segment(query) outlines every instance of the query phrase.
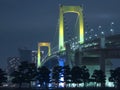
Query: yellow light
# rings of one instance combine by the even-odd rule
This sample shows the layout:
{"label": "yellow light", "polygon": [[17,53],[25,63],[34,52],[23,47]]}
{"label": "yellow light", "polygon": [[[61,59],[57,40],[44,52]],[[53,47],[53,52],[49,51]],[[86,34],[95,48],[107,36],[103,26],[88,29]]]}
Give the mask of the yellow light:
{"label": "yellow light", "polygon": [[46,42],[42,42],[38,43],[38,56],[37,67],[41,67],[41,58],[40,47],[48,47],[48,56],[52,55],[51,54],[51,52],[50,43]]}
{"label": "yellow light", "polygon": [[[80,44],[83,44],[84,42],[84,26],[83,17],[82,8],[79,6],[65,6],[61,5],[60,8],[60,14],[59,27],[59,50],[61,51],[65,50],[64,43],[64,29],[63,16],[64,13],[69,13],[69,12],[73,13],[77,13],[79,17],[79,26],[80,24],[79,29],[79,38]],[[61,48],[62,46],[62,50]]]}

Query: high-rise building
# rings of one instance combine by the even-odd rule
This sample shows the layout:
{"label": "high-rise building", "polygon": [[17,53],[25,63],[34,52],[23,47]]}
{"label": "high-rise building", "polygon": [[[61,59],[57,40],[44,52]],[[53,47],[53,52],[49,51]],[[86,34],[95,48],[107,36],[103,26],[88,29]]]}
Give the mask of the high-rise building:
{"label": "high-rise building", "polygon": [[8,57],[7,62],[8,66],[7,67],[8,69],[7,70],[8,74],[12,73],[13,71],[18,69],[18,67],[20,64],[20,58],[18,57]]}
{"label": "high-rise building", "polygon": [[12,77],[11,79],[10,75],[13,71],[17,70],[19,65],[20,65],[20,58],[18,57],[8,57],[7,60],[7,67],[6,72],[8,73],[7,77],[8,79],[7,83],[10,85],[12,84],[11,81]]}

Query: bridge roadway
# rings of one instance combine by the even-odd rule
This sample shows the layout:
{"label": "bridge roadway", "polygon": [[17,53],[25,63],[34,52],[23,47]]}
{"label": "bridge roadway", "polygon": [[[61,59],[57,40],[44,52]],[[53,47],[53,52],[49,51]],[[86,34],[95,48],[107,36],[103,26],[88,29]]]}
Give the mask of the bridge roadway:
{"label": "bridge roadway", "polygon": [[88,55],[91,56],[89,55],[93,56],[91,55],[101,56],[101,55],[105,58],[120,58],[120,47],[118,48],[99,48],[95,49],[97,48],[93,49],[89,49],[83,50],[83,53],[86,55],[84,56]]}
{"label": "bridge roadway", "polygon": [[[83,53],[81,57],[83,58],[88,57],[89,58],[90,56],[90,58],[94,56],[100,58],[101,58],[102,61],[104,60],[105,62],[105,59],[118,58],[120,58],[120,48],[98,48],[96,49],[87,49],[82,51],[82,53]],[[59,56],[58,53],[56,54],[52,54],[52,55],[45,58],[41,63],[43,65],[47,62],[53,58],[56,58],[58,61]],[[104,61],[103,65],[105,63]],[[101,63],[102,63],[102,62],[101,62]]]}
{"label": "bridge roadway", "polygon": [[57,58],[57,60],[59,56],[57,54],[53,54],[49,56],[48,56],[41,61],[41,63],[42,67],[45,63],[53,58]]}
{"label": "bridge roadway", "polygon": [[[95,56],[99,57],[101,62],[100,65],[101,69],[104,70],[105,70],[105,59],[110,58],[108,59],[115,58],[120,58],[120,40],[117,38],[120,38],[120,33],[119,35],[115,35],[110,37],[107,37],[105,43],[105,48],[101,48],[100,45],[100,39],[96,39],[88,42],[86,42],[82,45],[80,46],[82,49],[83,50],[79,52],[82,52],[82,56],[79,57],[81,57],[85,58],[83,57],[89,57],[87,58],[94,56]],[[47,62],[52,58],[56,57],[58,60],[59,56],[59,52],[52,54],[51,56],[47,57],[43,60],[42,60],[41,64],[43,65]]]}
{"label": "bridge roadway", "polygon": [[[105,38],[105,44],[106,48],[113,48],[120,47],[120,41],[119,37],[120,39],[120,34],[116,34],[118,35],[114,35],[106,37]],[[80,46],[84,49],[88,49],[95,48],[100,48],[101,46],[100,47],[101,43],[101,38],[97,38],[97,39],[87,41],[83,44]]]}

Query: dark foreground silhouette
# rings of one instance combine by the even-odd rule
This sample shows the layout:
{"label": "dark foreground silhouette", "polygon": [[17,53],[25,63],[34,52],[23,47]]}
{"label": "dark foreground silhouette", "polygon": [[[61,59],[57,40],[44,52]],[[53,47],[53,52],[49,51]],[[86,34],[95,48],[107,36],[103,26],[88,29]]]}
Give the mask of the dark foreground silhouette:
{"label": "dark foreground silhouette", "polygon": [[39,88],[0,88],[0,90],[120,90],[120,89],[114,88],[52,88],[46,89],[48,88],[44,89],[46,88],[43,89]]}

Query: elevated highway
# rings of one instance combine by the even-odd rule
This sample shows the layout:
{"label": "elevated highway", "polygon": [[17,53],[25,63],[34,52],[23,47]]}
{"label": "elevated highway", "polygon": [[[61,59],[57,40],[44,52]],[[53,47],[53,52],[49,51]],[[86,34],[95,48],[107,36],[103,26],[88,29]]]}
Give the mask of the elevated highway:
{"label": "elevated highway", "polygon": [[[109,36],[110,37],[105,37],[105,46],[103,49],[101,46],[101,42],[100,38],[85,42],[84,44],[80,45],[80,47],[78,47],[83,49],[79,49],[80,54],[81,53],[78,57],[79,57],[78,60],[82,59],[80,60],[81,64],[79,63],[77,63],[81,65],[84,59],[89,58],[89,59],[92,58],[92,59],[97,58],[95,59],[101,61],[102,62],[97,64],[101,65],[101,69],[103,68],[104,70],[105,64],[105,59],[118,58],[120,58],[120,41],[119,37],[120,39],[120,33],[119,35]],[[47,57],[43,60],[42,60],[41,64],[44,65],[46,64],[47,66],[48,64],[47,65],[48,62],[51,63],[49,62],[53,63],[53,61],[56,62],[53,60],[57,60],[56,63],[57,66],[58,62],[58,60],[59,58],[64,56],[65,59],[66,55],[66,51],[61,52],[65,54],[61,55],[60,56],[60,52],[55,53]],[[74,57],[72,58],[75,58],[75,51],[72,51],[74,55],[73,55]],[[83,63],[87,65],[89,63],[85,62],[87,63]],[[72,61],[73,63],[76,61]],[[75,65],[74,63],[73,65]]]}

